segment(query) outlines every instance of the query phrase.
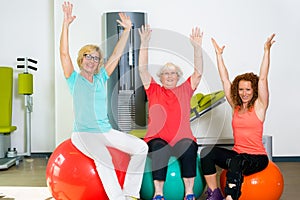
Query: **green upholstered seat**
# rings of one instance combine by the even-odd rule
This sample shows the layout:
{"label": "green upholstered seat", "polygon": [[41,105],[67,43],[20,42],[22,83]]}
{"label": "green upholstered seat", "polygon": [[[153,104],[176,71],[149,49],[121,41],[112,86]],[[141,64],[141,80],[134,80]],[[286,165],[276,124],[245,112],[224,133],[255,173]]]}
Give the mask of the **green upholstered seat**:
{"label": "green upholstered seat", "polygon": [[11,125],[12,119],[12,101],[13,81],[13,69],[9,67],[1,67],[0,65],[0,134],[7,134],[17,129],[17,127]]}
{"label": "green upholstered seat", "polygon": [[130,131],[129,134],[133,135],[139,138],[144,138],[145,134],[146,136],[147,129],[134,129]]}
{"label": "green upholstered seat", "polygon": [[[214,93],[204,95],[200,93],[202,97],[203,98],[199,99],[198,104],[194,104],[196,103],[191,101],[191,111],[190,118],[194,118],[197,114],[209,108],[214,104],[221,100],[225,97],[224,91],[223,90],[219,90],[221,91],[213,92]],[[192,98],[192,100],[195,99],[198,94],[195,94]]]}

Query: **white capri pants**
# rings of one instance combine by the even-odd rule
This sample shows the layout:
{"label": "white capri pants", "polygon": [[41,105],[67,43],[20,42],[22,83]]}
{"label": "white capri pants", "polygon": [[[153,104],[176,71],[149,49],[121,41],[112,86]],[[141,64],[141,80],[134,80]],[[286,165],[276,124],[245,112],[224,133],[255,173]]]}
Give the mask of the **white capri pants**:
{"label": "white capri pants", "polygon": [[[139,193],[141,186],[144,170],[147,155],[148,151],[148,146],[143,140],[136,137],[132,135],[128,134],[112,129],[106,133],[72,132],[71,140],[75,147],[79,150],[84,154],[94,160],[96,167],[96,169],[102,182],[107,195],[111,200],[125,200],[125,196],[131,196],[139,198]],[[124,152],[130,155],[130,160],[126,174],[123,186],[123,191],[120,185],[116,174],[111,155],[107,147],[112,147]]]}

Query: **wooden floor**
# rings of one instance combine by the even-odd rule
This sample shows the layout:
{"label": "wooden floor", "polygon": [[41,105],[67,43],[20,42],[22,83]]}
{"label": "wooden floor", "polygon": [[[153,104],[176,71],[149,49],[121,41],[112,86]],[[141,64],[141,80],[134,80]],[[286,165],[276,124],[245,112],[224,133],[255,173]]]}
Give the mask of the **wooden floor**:
{"label": "wooden floor", "polygon": [[[46,187],[46,180],[45,171],[47,164],[48,159],[43,157],[41,158],[25,158],[20,162],[18,166],[13,166],[8,169],[4,170],[0,170],[0,186],[33,186]],[[284,190],[282,195],[280,199],[283,200],[296,200],[300,199],[300,162],[276,162],[276,165],[280,168],[284,178]],[[200,196],[200,200],[205,199],[204,195]]]}

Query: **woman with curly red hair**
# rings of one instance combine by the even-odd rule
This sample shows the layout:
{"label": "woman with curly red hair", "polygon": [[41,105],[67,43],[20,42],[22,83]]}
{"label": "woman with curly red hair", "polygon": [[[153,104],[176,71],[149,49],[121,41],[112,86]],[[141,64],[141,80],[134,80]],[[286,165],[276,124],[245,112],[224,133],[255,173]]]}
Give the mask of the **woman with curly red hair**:
{"label": "woman with curly red hair", "polygon": [[241,194],[241,187],[244,175],[249,175],[261,171],[267,167],[269,161],[266,151],[262,142],[263,126],[269,101],[268,76],[270,61],[270,48],[275,41],[273,39],[276,34],[272,34],[267,40],[264,45],[264,53],[260,70],[259,77],[252,72],[240,75],[235,78],[232,83],[230,82],[228,72],[223,60],[222,56],[225,46],[220,47],[213,38],[212,41],[216,53],[218,68],[226,98],[232,109],[232,125],[234,141],[234,145],[232,150],[219,147],[206,147],[201,150],[201,161],[203,173],[208,186],[207,193],[207,200],[223,200],[223,196],[217,184],[216,165],[227,170],[226,178],[225,195],[226,200],[237,200]]}

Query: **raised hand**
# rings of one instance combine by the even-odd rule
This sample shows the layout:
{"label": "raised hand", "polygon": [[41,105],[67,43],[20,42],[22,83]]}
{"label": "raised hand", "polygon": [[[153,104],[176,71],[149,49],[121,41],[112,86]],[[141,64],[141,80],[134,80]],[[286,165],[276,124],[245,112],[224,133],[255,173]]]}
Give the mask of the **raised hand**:
{"label": "raised hand", "polygon": [[129,16],[128,16],[124,13],[119,13],[120,20],[117,20],[118,23],[126,30],[130,30],[132,26],[132,22]]}
{"label": "raised hand", "polygon": [[72,16],[73,4],[72,4],[69,2],[64,2],[64,5],[63,3],[62,7],[64,14],[64,23],[66,23],[68,25],[72,23],[76,17],[77,16]]}
{"label": "raised hand", "polygon": [[142,25],[141,28],[138,29],[142,45],[143,44],[148,45],[151,37],[151,34],[152,30],[150,29],[150,25]]}
{"label": "raised hand", "polygon": [[224,45],[220,48],[219,46],[213,38],[211,38],[211,40],[215,49],[216,54],[218,55],[222,55],[223,51],[225,47]]}
{"label": "raised hand", "polygon": [[200,46],[200,48],[202,44],[203,32],[200,32],[200,28],[198,27],[196,27],[192,29],[192,33],[190,35],[190,40],[194,48],[195,47]]}
{"label": "raised hand", "polygon": [[271,36],[267,38],[267,40],[264,45],[264,50],[270,50],[270,49],[272,45],[275,41],[273,39],[275,36],[275,34],[272,34]]}

